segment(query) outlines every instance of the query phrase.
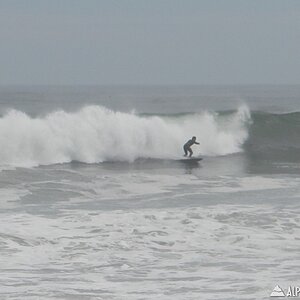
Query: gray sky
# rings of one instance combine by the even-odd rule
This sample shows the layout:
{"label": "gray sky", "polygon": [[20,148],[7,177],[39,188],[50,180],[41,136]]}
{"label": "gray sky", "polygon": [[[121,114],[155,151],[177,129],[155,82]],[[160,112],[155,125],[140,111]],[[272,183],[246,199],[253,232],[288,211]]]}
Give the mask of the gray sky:
{"label": "gray sky", "polygon": [[300,0],[294,0],[63,0],[0,0],[0,84],[233,84],[300,84]]}

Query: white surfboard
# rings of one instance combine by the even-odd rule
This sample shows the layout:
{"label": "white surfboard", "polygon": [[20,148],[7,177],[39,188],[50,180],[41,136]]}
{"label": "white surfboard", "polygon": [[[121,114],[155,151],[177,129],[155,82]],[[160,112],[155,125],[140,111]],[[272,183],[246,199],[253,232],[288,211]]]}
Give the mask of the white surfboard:
{"label": "white surfboard", "polygon": [[198,157],[184,157],[186,158],[178,159],[178,161],[183,162],[198,162],[202,160],[202,158]]}

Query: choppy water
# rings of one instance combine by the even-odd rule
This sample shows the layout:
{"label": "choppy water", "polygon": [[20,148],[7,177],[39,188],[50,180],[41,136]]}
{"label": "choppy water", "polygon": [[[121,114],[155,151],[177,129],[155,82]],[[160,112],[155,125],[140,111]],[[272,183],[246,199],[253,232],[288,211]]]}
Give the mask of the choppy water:
{"label": "choppy water", "polygon": [[[298,104],[300,89],[284,87],[212,88],[152,88],[141,92],[139,88],[124,89],[78,88],[65,90],[39,87],[28,90],[20,88],[5,88],[0,91],[2,117],[0,121],[1,142],[0,203],[0,298],[9,299],[266,299],[277,284],[284,288],[298,284],[300,259],[299,216],[300,210],[299,199],[300,191],[298,141]],[[192,131],[196,133],[201,143],[198,151],[205,159],[199,164],[188,164],[169,159],[167,153],[172,151],[172,158],[181,157],[181,141]],[[285,109],[277,97],[281,94],[290,100]],[[182,98],[191,109],[182,110]],[[132,106],[139,106],[138,112],[131,113]],[[6,112],[7,107],[14,108],[14,112]],[[141,102],[137,100],[139,94],[143,94]],[[59,113],[54,113],[59,108],[65,108]]]}

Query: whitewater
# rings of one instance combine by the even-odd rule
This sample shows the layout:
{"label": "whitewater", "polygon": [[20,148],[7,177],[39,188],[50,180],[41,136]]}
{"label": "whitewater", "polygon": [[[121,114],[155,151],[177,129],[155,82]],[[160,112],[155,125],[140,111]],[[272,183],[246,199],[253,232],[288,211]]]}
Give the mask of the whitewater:
{"label": "whitewater", "polygon": [[107,161],[133,161],[139,158],[149,158],[174,159],[182,156],[182,145],[195,134],[202,141],[199,153],[203,155],[213,156],[230,154],[242,151],[242,146],[248,136],[247,131],[251,117],[247,105],[240,106],[236,112],[221,116],[213,112],[204,112],[196,114],[188,114],[180,117],[140,116],[133,113],[127,113],[115,111],[99,106],[85,106],[78,111],[73,113],[62,111],[52,112],[43,117],[31,117],[21,111],[13,110],[6,113],[0,120],[0,142],[3,146],[0,150],[0,164],[16,166],[34,166],[77,161],[87,163],[97,163]]}
{"label": "whitewater", "polygon": [[[14,87],[0,87],[0,299],[29,300],[35,299],[168,300],[216,300],[269,299],[274,288],[278,285],[286,292],[289,286],[299,286],[300,212],[299,198],[300,192],[300,86],[253,86],[87,87]],[[204,159],[196,163],[182,162],[183,144],[194,135],[201,145],[192,145],[194,155]]]}

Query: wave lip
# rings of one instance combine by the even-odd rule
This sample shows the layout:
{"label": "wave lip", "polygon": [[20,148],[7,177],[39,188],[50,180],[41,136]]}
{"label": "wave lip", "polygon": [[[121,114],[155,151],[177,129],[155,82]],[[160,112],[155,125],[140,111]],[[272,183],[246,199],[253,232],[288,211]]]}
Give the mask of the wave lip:
{"label": "wave lip", "polygon": [[11,110],[0,119],[0,141],[2,146],[0,150],[0,165],[23,166],[29,167],[34,166],[77,161],[88,163],[95,163],[107,161],[133,161],[139,157],[152,158],[175,158],[182,155],[182,144],[194,134],[200,142],[200,146],[193,146],[194,152],[204,155],[225,155],[242,151],[242,147],[248,136],[248,125],[251,120],[251,116],[247,106],[243,105],[235,112],[221,115],[213,112],[206,112],[181,116],[140,116],[133,113],[116,112],[100,106],[87,106],[74,113],[59,111],[51,113],[44,117],[33,118],[20,111]]}

